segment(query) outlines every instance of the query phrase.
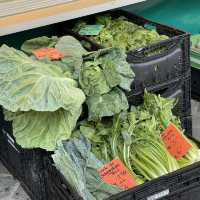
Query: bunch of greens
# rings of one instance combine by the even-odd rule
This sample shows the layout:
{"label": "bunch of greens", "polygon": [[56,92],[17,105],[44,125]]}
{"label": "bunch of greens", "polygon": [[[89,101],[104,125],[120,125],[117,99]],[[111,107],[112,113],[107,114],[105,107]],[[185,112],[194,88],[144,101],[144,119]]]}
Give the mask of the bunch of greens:
{"label": "bunch of greens", "polygon": [[115,48],[111,49],[105,49],[90,53],[84,57],[84,63],[81,68],[80,72],[79,81],[81,87],[87,97],[86,102],[88,106],[89,112],[89,120],[98,120],[104,117],[113,115],[119,113],[128,109],[128,102],[123,90],[130,91],[130,87],[134,77],[134,74],[130,66],[126,61],[126,54],[122,50]]}
{"label": "bunch of greens", "polygon": [[174,171],[180,168],[191,164],[200,160],[199,148],[191,141],[184,136],[192,146],[189,152],[180,160],[176,160],[167,150],[160,136],[162,132],[168,125],[171,121],[177,128],[181,129],[181,124],[179,119],[173,115],[171,110],[175,104],[174,100],[169,99],[165,99],[159,96],[152,94],[146,92],[144,96],[144,104],[133,109],[129,112],[123,112],[108,119],[96,122],[92,122],[84,121],[79,124],[79,129],[74,132],[73,136],[75,137],[83,135],[90,140],[92,148],[92,152],[96,155],[98,159],[108,162],[116,158],[121,159],[129,170],[133,175],[138,184],[145,180],[151,180]]}
{"label": "bunch of greens", "polygon": [[85,200],[101,200],[105,199],[114,194],[121,192],[122,191],[118,188],[107,184],[102,181],[97,171],[100,168],[105,164],[100,159],[99,161],[91,151],[91,146],[89,141],[83,137],[78,138],[80,139],[72,139],[68,141],[59,141],[56,152],[52,156],[56,167],[63,175],[70,184],[74,190],[76,190],[81,197]]}
{"label": "bunch of greens", "polygon": [[[180,120],[172,114],[172,109],[174,105],[174,104],[173,100],[166,99],[159,96],[154,95],[149,93],[145,93],[145,96],[144,107],[150,114],[155,116],[156,120],[160,123],[160,133],[168,126],[171,121],[175,126],[181,130]],[[191,145],[192,147],[188,153],[181,159],[178,162],[181,168],[182,167],[189,165],[198,161],[200,161],[200,151],[196,144],[185,136],[183,130],[182,134]]]}
{"label": "bunch of greens", "polygon": [[[95,24],[103,25],[104,26],[100,33],[96,36],[90,36],[91,39],[96,42],[104,46],[105,47],[115,47],[124,49],[126,51],[132,51],[160,41],[168,39],[168,37],[164,35],[160,35],[154,30],[148,30],[143,27],[133,23],[129,21],[125,17],[121,17],[114,19],[109,15],[104,15],[102,16],[97,16],[96,19]],[[88,25],[86,21],[80,21],[75,25],[73,29],[75,32],[79,32],[80,30]]]}
{"label": "bunch of greens", "polygon": [[158,128],[158,124],[155,119],[146,111],[141,109],[129,112],[125,112],[115,116],[110,122],[103,122],[95,124],[89,122],[81,124],[79,132],[76,131],[76,135],[83,135],[88,138],[91,142],[92,148],[92,152],[96,155],[98,159],[103,160],[107,162],[117,158],[123,161],[126,166],[135,179],[138,184],[143,183],[143,180],[150,180],[156,178],[180,168],[177,162],[169,153],[162,142],[159,136],[160,132]]}
{"label": "bunch of greens", "polygon": [[124,140],[123,149],[123,159],[127,167],[131,169],[136,171],[136,173],[141,174],[146,180],[150,180],[161,176],[179,169],[179,166],[177,162],[170,154],[165,147],[159,135],[160,132],[159,127],[159,123],[156,119],[154,115],[152,115],[145,110],[141,109],[137,109],[127,114],[126,119],[123,123],[121,133]]}

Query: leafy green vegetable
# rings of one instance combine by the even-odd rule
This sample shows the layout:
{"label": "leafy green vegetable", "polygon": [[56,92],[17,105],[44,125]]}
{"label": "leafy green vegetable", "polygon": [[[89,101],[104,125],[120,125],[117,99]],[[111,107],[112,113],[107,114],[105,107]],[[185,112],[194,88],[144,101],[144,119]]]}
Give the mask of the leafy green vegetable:
{"label": "leafy green vegetable", "polygon": [[97,62],[93,62],[89,61],[91,62],[85,62],[80,72],[79,82],[84,92],[87,96],[91,96],[97,94],[104,94],[110,91],[110,89],[107,83],[103,72],[99,66],[98,67],[99,63]]}
{"label": "leafy green vegetable", "polygon": [[134,74],[130,66],[126,61],[126,54],[121,50],[115,48],[113,49],[105,49],[94,52],[88,53],[84,58],[84,63],[81,68],[79,80],[80,85],[87,97],[86,102],[88,106],[89,114],[89,120],[95,120],[100,119],[107,116],[112,116],[122,111],[127,110],[128,106],[127,99],[122,89],[126,90],[130,90],[131,83],[132,83],[134,78]]}
{"label": "leafy green vegetable", "polygon": [[80,116],[81,110],[77,111],[78,112],[73,114],[63,109],[53,112],[38,112],[34,111],[14,113],[14,114],[10,112],[6,112],[6,120],[13,121],[12,125],[13,127],[13,134],[16,139],[16,142],[24,148],[31,149],[36,148],[40,148],[48,150],[46,151],[51,151],[55,150],[56,145],[57,141],[62,140],[69,139],[71,135],[73,129],[75,128],[78,117]]}
{"label": "leafy green vegetable", "polygon": [[[160,129],[160,133],[168,126],[171,121],[175,126],[181,130],[181,125],[180,121],[177,117],[173,115],[172,110],[173,107],[175,103],[174,104],[174,100],[171,100],[163,98],[158,95],[158,96],[146,92],[144,98],[144,105],[145,109],[149,111],[149,113],[154,115],[155,116],[157,121],[161,124]],[[190,140],[183,134],[183,135],[186,139],[192,146],[191,150],[180,160],[178,162],[180,165],[180,167],[183,167],[194,163],[198,161],[200,161],[200,151],[196,144]]]}
{"label": "leafy green vegetable", "polygon": [[189,141],[193,146],[189,153],[180,160],[177,161],[168,151],[161,139],[160,135],[170,122],[174,123],[182,131],[180,121],[180,120],[172,114],[172,109],[175,104],[175,101],[170,99],[165,99],[159,96],[145,92],[143,105],[137,107],[133,107],[130,112],[125,111],[105,121],[89,122],[85,122],[80,125],[80,133],[89,139],[92,144],[92,152],[100,159],[108,162],[116,158],[121,159],[129,170],[134,176],[138,183],[142,183],[143,179],[139,176],[142,176],[146,180],[151,180],[177,170],[181,167],[191,164],[199,160],[199,149],[193,142]]}
{"label": "leafy green vegetable", "polygon": [[72,132],[81,113],[82,105],[85,100],[85,96],[81,89],[78,88],[78,83],[74,80],[67,77],[58,66],[37,61],[30,58],[28,56],[21,52],[3,45],[0,49],[0,104],[7,110],[12,112],[6,112],[5,119],[13,122],[13,133],[18,144],[25,148],[42,148],[51,151],[55,149],[55,145],[58,140],[70,138]]}
{"label": "leafy green vegetable", "polygon": [[41,60],[39,61],[44,63],[53,65],[61,69],[63,74],[64,74],[65,77],[71,78],[76,80],[77,79],[74,75],[74,70],[75,70],[73,65],[71,64],[72,62],[73,61],[69,59],[65,57],[61,60],[50,60],[47,58]]}
{"label": "leafy green vegetable", "polygon": [[66,179],[70,184],[78,193],[84,200],[101,200],[105,199],[114,194],[121,192],[121,190],[113,186],[105,184],[98,175],[97,170],[102,167],[104,163],[97,159],[93,153],[91,153],[91,146],[88,140],[83,137],[79,139],[72,139],[68,141],[63,141],[58,143],[57,149],[52,157],[57,168],[63,174]]}
{"label": "leafy green vegetable", "polygon": [[65,36],[61,37],[55,46],[55,48],[64,54],[64,59],[62,60],[66,65],[67,66],[71,68],[73,67],[74,69],[74,78],[77,79],[78,79],[80,69],[83,62],[82,56],[88,52],[82,47],[82,46],[80,42],[73,37],[71,36]]}
{"label": "leafy green vegetable", "polygon": [[23,51],[29,55],[32,55],[33,50],[39,49],[42,48],[50,48],[55,46],[55,45],[58,41],[58,37],[54,36],[50,37],[42,36],[43,37],[39,37],[32,39],[26,41],[22,44],[21,49]]}
{"label": "leafy green vegetable", "polygon": [[88,106],[89,112],[89,120],[97,120],[102,118],[103,117],[108,116],[106,117],[112,116],[122,111],[126,111],[128,108],[129,107],[127,99],[125,95],[120,89],[116,88],[117,89],[114,89],[110,92],[106,94],[102,95],[94,95],[90,97],[87,98],[86,102]]}
{"label": "leafy green vegetable", "polygon": [[[168,39],[168,37],[163,35],[159,35],[155,30],[148,30],[129,21],[125,17],[121,17],[114,19],[112,19],[112,17],[108,15],[101,15],[96,17],[96,21],[95,24],[105,25],[104,26],[103,30],[96,36],[90,36],[91,39],[96,42],[104,46],[105,47],[114,47],[121,48],[127,51],[130,51],[144,47],[153,43]],[[74,31],[78,32],[88,24],[85,22],[81,21],[77,23],[73,29]]]}
{"label": "leafy green vegetable", "polygon": [[146,180],[150,180],[156,178],[173,171],[174,171],[180,168],[177,162],[169,153],[165,147],[159,135],[160,131],[159,127],[160,123],[156,120],[154,116],[149,113],[145,109],[138,107],[133,111],[127,114],[127,118],[123,125],[122,134],[126,133],[129,137],[126,137],[131,139],[128,144],[126,139],[124,136],[124,150],[125,152],[123,156],[124,157],[124,161],[129,168],[131,168],[140,174],[145,177]]}
{"label": "leafy green vegetable", "polygon": [[77,83],[73,79],[65,77],[62,72],[54,66],[36,61],[34,61],[21,52],[8,47],[4,45],[0,49],[0,104],[6,109],[13,112],[22,111],[28,111],[32,110],[39,111],[55,111],[61,108],[65,109],[73,114],[73,112],[79,110],[81,106],[85,99],[84,93],[77,87]]}
{"label": "leafy green vegetable", "polygon": [[29,55],[32,55],[32,51],[36,49],[52,47],[55,48],[64,54],[64,58],[58,61],[52,61],[46,58],[45,58],[39,61],[50,64],[55,65],[61,68],[63,72],[72,77],[75,79],[78,79],[80,68],[83,62],[82,56],[88,52],[82,47],[82,46],[80,42],[73,37],[71,36],[64,36],[59,38],[55,36],[53,36],[50,38],[43,36],[44,37],[40,37],[33,39],[29,40],[25,42],[24,43],[21,48],[23,51]]}
{"label": "leafy green vegetable", "polygon": [[80,42],[78,40],[71,36],[64,36],[60,38],[59,39],[55,46],[56,49],[64,53],[65,56],[71,56],[72,58],[78,56],[86,54],[87,52],[82,46]]}
{"label": "leafy green vegetable", "polygon": [[[108,48],[110,49],[105,49],[99,50],[95,52],[88,53],[84,58],[85,61],[91,61],[86,66],[94,65],[99,68],[101,68],[99,70],[103,72],[104,76],[104,78],[107,82],[107,85],[111,88],[112,88],[118,85],[119,86],[123,89],[129,91],[130,91],[130,87],[132,82],[133,82],[134,77],[134,73],[129,64],[127,63],[126,58],[127,56],[124,51],[117,48]],[[95,83],[93,79],[90,81],[88,81],[87,78],[85,82],[88,84],[90,83],[95,86]],[[85,78],[81,78],[81,83],[83,80]],[[84,82],[81,86],[84,88]],[[94,72],[90,74],[94,76]],[[85,87],[88,88],[87,84]],[[84,65],[82,68],[83,68],[84,71]],[[102,93],[97,93],[100,94],[104,94]]]}
{"label": "leafy green vegetable", "polygon": [[92,152],[96,155],[98,159],[106,162],[110,162],[112,159],[112,153],[110,148],[110,144],[109,137],[107,137],[111,135],[112,127],[112,119],[111,121],[107,119],[106,122],[107,123],[95,122],[91,122],[86,121],[81,123],[80,126],[80,130],[76,130],[73,134],[73,136],[78,136],[79,138],[81,134],[82,135],[87,138],[91,141],[91,147]]}

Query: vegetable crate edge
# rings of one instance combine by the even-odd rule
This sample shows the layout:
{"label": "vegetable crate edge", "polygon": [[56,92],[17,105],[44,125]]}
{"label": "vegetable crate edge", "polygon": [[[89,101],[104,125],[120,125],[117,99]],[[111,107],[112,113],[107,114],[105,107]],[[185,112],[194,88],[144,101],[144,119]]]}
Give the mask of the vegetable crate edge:
{"label": "vegetable crate edge", "polygon": [[[159,94],[163,97],[168,98],[173,98],[177,99],[177,102],[173,110],[173,112],[176,116],[181,117],[186,117],[191,115],[191,77],[190,72],[185,74],[180,78],[174,79],[169,81],[162,84],[158,84],[157,86],[147,88],[147,91],[157,94]],[[136,94],[127,94],[130,105],[138,106],[138,105],[142,103],[143,99],[143,93],[140,93]]]}
{"label": "vegetable crate edge", "polygon": [[[26,150],[17,145],[10,131],[11,126],[10,123],[1,120],[0,131],[0,159],[5,166],[13,176],[19,180],[22,185],[22,186],[31,198],[31,199],[36,200],[46,200],[45,181],[45,175],[44,169],[43,160],[46,155],[44,151],[38,149],[36,150]],[[2,118],[2,114],[1,112],[1,116]]]}
{"label": "vegetable crate edge", "polygon": [[[191,165],[187,167],[183,168],[171,173],[146,183],[124,192],[122,192],[107,199],[110,200],[158,200],[156,199],[163,200],[199,200],[200,198],[199,194],[200,190],[200,162]],[[47,176],[48,194],[49,192],[48,200],[54,200],[55,198],[58,200],[82,200],[76,192],[71,188],[69,183],[65,179],[61,173],[53,166],[49,160],[46,174],[47,172]],[[200,146],[200,143],[194,139],[190,138],[194,141]]]}
{"label": "vegetable crate edge", "polygon": [[200,86],[200,80],[199,82],[200,73],[200,69],[193,67],[192,68],[192,72],[191,70],[192,78],[192,97],[198,100],[200,100],[200,88],[199,90]]}

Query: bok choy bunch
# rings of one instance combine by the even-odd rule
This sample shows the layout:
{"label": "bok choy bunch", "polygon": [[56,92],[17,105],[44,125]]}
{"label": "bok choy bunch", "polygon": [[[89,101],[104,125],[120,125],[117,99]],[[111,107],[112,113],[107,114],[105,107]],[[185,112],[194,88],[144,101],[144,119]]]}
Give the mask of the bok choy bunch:
{"label": "bok choy bunch", "polygon": [[192,149],[188,153],[188,154],[178,161],[169,153],[160,136],[163,131],[168,125],[171,122],[182,131],[180,120],[174,116],[171,110],[175,104],[173,99],[165,99],[159,96],[145,92],[143,105],[136,107],[132,107],[131,111],[122,112],[111,118],[107,118],[97,122],[91,122],[85,121],[81,123],[78,132],[90,140],[92,145],[92,152],[101,160],[108,162],[116,158],[121,159],[132,174],[136,177],[138,185],[144,181],[153,179],[177,170],[180,168],[193,163],[199,160],[199,149],[193,142],[186,138],[192,145]]}
{"label": "bok choy bunch", "polygon": [[[172,111],[172,107],[173,109],[175,103],[174,100],[171,100],[163,98],[159,96],[154,95],[146,92],[144,96],[144,109],[148,110],[148,111],[150,114],[155,116],[157,122],[158,121],[161,125],[160,132],[158,133],[162,133],[162,132],[169,124],[171,122],[180,130],[182,130],[180,121],[177,117],[173,115]],[[184,131],[182,131],[183,136],[185,137],[187,141],[191,144],[192,148],[190,150],[182,159],[178,160],[180,167],[183,167],[189,165],[198,161],[200,161],[200,151],[196,144],[185,136],[184,133]]]}
{"label": "bok choy bunch", "polygon": [[121,133],[124,139],[123,158],[124,162],[129,169],[131,169],[137,173],[142,175],[146,180],[150,180],[161,176],[179,169],[179,166],[177,162],[170,154],[165,147],[161,139],[158,135],[159,135],[159,124],[156,120],[154,116],[149,114],[146,110],[140,108],[126,114],[126,120],[122,124],[122,128]]}

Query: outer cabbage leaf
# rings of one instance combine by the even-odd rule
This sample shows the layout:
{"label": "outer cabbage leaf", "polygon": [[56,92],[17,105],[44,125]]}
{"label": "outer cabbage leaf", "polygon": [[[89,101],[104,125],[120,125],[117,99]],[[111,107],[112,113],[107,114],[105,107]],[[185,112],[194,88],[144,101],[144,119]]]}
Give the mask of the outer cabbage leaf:
{"label": "outer cabbage leaf", "polygon": [[4,120],[12,122],[10,121],[14,121],[12,120],[23,113],[25,112],[13,112],[3,109],[3,112]]}
{"label": "outer cabbage leaf", "polygon": [[43,37],[39,37],[32,39],[26,41],[22,44],[21,49],[23,51],[29,55],[31,55],[33,50],[34,50],[42,48],[50,48],[55,46],[58,40],[58,37],[54,36],[50,37],[42,36]]}
{"label": "outer cabbage leaf", "polygon": [[114,194],[121,192],[121,190],[113,186],[107,184],[102,181],[97,172],[97,169],[101,168],[104,164],[99,160],[97,159],[93,153],[91,153],[91,145],[88,140],[83,137],[79,139],[72,139],[69,141],[63,141],[58,143],[58,147],[53,156],[52,156],[56,167],[64,176],[68,182],[69,182],[73,189],[75,189],[81,197],[85,200],[101,200],[105,199]]}
{"label": "outer cabbage leaf", "polygon": [[25,112],[18,112],[16,113],[6,112],[6,119],[12,120],[13,130],[13,134],[16,140],[16,142],[24,148],[32,149],[35,148],[40,148],[45,149],[48,151],[52,151],[55,149],[57,141],[62,140],[69,139],[74,128],[81,111],[82,110],[77,110],[73,115],[69,112],[62,109],[59,110],[54,112],[37,112],[33,111]]}
{"label": "outer cabbage leaf", "polygon": [[128,109],[128,102],[124,92],[117,88],[104,95],[95,95],[87,98],[86,102],[88,106],[89,112],[89,120],[97,120],[103,118],[101,117],[105,117],[112,116]]}
{"label": "outer cabbage leaf", "polygon": [[71,36],[64,36],[60,38],[55,46],[55,48],[63,53],[65,54],[63,55],[70,56],[74,56],[74,57],[82,55],[87,53],[87,51],[83,48],[81,44],[78,40]]}
{"label": "outer cabbage leaf", "polygon": [[68,74],[69,72],[73,74],[73,78],[77,79],[79,74],[80,68],[83,62],[82,55],[87,53],[87,52],[82,46],[80,42],[73,37],[71,36],[64,36],[60,38],[54,36],[50,38],[43,36],[44,37],[33,38],[35,39],[28,40],[22,45],[21,49],[29,55],[31,55],[33,50],[35,49],[42,48],[53,47],[55,48],[64,54],[64,58],[62,60],[56,61],[49,61],[51,60],[45,58],[39,61],[41,61],[47,63],[51,63],[51,64],[59,66],[62,70],[63,72]]}
{"label": "outer cabbage leaf", "polygon": [[43,59],[39,61],[42,62],[56,66],[60,68],[66,77],[71,78],[75,79],[74,78],[74,66],[70,65],[67,64],[70,62],[72,62],[66,58],[64,58],[61,60],[56,60],[52,61],[47,58]]}
{"label": "outer cabbage leaf", "polygon": [[69,68],[74,68],[74,75],[75,79],[77,79],[79,74],[80,68],[83,62],[83,60],[82,56],[88,52],[82,47],[82,46],[80,42],[73,37],[71,36],[64,36],[60,38],[58,42],[55,46],[56,49],[63,53],[65,57],[64,58],[62,61],[67,65],[65,66],[71,67]]}
{"label": "outer cabbage leaf", "polygon": [[85,95],[77,86],[77,82],[70,78],[66,78],[62,71],[55,66],[37,61],[35,61],[28,57],[23,53],[19,51],[15,50],[4,45],[0,49],[0,104],[6,109],[13,112],[22,111],[28,111],[32,110],[39,111],[55,111],[62,108],[73,113],[73,110],[81,109],[80,108],[85,99]]}

